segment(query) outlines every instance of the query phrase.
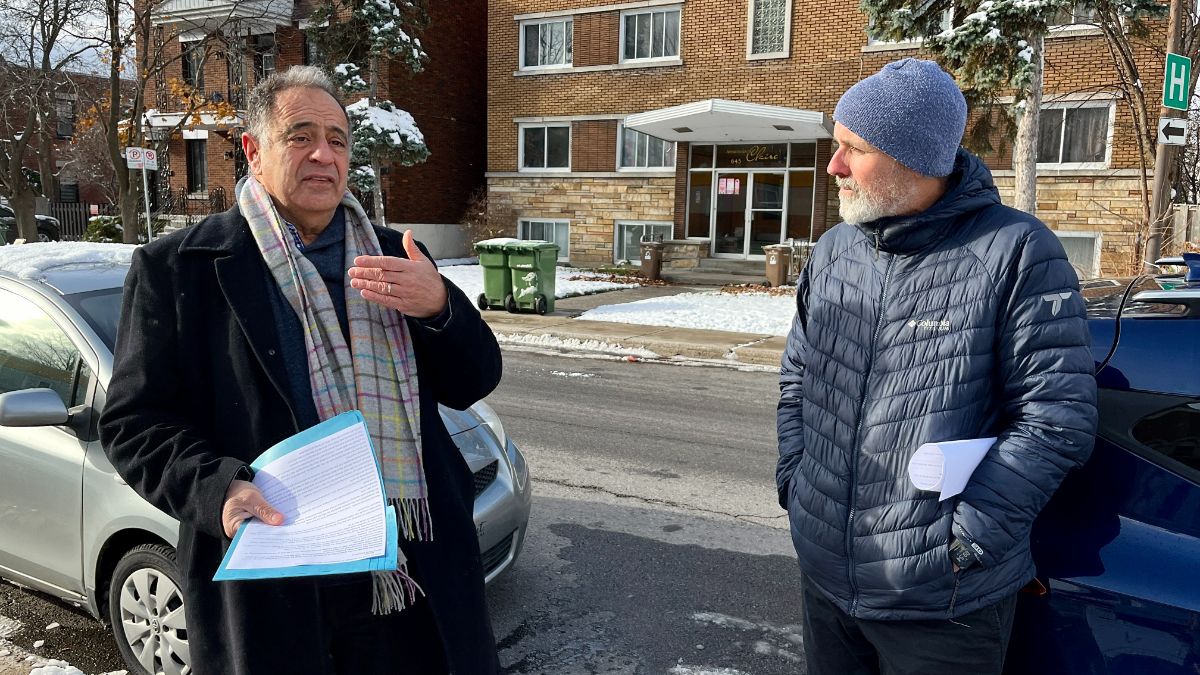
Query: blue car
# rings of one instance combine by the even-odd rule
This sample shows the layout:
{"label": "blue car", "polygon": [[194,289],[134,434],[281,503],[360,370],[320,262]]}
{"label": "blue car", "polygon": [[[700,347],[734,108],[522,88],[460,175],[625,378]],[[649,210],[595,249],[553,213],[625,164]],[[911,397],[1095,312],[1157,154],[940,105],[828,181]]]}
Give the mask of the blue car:
{"label": "blue car", "polygon": [[1192,270],[1198,281],[1189,284],[1182,274],[1139,277],[1126,283],[1096,282],[1084,285],[1099,389],[1099,432],[1093,456],[1085,466],[1069,475],[1033,527],[1031,536],[1038,577],[1021,594],[1005,672],[1015,675],[1200,675],[1200,269]]}

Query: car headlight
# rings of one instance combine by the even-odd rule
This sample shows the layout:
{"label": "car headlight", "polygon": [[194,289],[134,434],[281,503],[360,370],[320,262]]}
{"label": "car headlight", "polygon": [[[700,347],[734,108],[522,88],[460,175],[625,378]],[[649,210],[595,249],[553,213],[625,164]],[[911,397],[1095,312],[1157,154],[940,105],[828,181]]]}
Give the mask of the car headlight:
{"label": "car headlight", "polygon": [[506,445],[506,452],[512,467],[513,476],[515,485],[518,491],[524,491],[529,477],[528,467],[523,454],[513,443],[509,442]]}

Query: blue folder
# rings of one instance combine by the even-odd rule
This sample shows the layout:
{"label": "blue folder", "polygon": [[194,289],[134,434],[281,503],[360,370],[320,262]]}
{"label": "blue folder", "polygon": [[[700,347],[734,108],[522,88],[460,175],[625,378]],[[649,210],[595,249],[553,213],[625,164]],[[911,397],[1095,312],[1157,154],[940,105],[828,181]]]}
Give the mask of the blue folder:
{"label": "blue folder", "polygon": [[[217,581],[244,580],[332,575],[397,569],[399,556],[397,515],[394,506],[386,506],[386,551],[380,556],[341,563],[290,566],[278,568],[228,569],[227,565],[246,528],[242,527],[238,529],[213,579]],[[360,411],[354,410],[333,417],[276,444],[260,455],[251,465],[256,471],[280,457],[320,439],[356,425],[366,425]],[[379,464],[372,445],[372,455],[375,459],[376,472],[380,482],[381,494],[385,494]]]}

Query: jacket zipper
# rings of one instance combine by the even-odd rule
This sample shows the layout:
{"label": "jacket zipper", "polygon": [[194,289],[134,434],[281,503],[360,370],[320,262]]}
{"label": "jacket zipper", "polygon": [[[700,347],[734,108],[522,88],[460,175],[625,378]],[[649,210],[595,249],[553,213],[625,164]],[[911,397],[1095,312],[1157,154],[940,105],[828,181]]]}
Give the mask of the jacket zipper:
{"label": "jacket zipper", "polygon": [[865,373],[863,393],[859,399],[856,429],[852,449],[850,484],[850,498],[846,531],[846,545],[848,564],[848,577],[851,593],[850,615],[855,616],[859,598],[854,572],[853,539],[853,525],[857,487],[858,462],[861,448],[859,446],[868,387],[873,369],[879,336],[882,328],[887,305],[888,287],[895,257],[891,256],[888,260],[881,289],[879,310],[875,328],[870,346],[869,359]]}

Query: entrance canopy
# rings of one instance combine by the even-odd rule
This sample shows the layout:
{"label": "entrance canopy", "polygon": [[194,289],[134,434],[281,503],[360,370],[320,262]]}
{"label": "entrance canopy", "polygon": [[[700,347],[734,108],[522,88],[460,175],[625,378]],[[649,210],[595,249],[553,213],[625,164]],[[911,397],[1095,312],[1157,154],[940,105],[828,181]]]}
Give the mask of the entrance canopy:
{"label": "entrance canopy", "polygon": [[702,143],[778,142],[824,139],[832,137],[833,121],[824,113],[799,109],[718,99],[710,99],[631,115],[624,120],[625,127],[668,141]]}

